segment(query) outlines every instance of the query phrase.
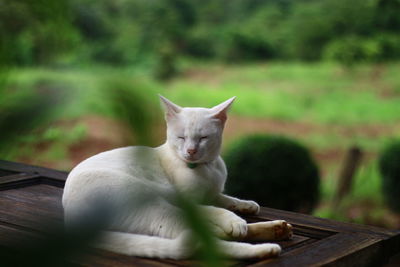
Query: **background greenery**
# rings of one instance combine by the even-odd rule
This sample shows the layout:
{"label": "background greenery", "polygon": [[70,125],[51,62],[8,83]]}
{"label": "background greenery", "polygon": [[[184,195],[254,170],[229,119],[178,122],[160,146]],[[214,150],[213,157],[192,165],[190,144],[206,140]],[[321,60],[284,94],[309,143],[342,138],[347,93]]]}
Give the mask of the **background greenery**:
{"label": "background greenery", "polygon": [[[274,133],[296,139],[308,147],[321,169],[322,195],[315,215],[394,228],[400,228],[399,216],[389,211],[384,203],[376,160],[384,146],[400,135],[400,79],[398,74],[400,51],[400,1],[396,0],[264,0],[130,0],[19,0],[4,0],[0,6],[0,146],[1,158],[69,170],[78,162],[91,155],[110,148],[133,144],[160,145],[164,139],[164,124],[157,97],[159,92],[182,106],[212,106],[234,95],[238,96],[226,128],[224,149],[240,137],[255,133]],[[334,209],[331,202],[336,190],[337,178],[347,150],[358,145],[365,153],[350,194]]]}
{"label": "background greenery", "polygon": [[206,59],[217,59],[229,62],[274,59],[314,61],[324,59],[332,59],[348,64],[361,61],[376,62],[400,58],[400,20],[398,13],[400,3],[396,0],[356,0],[351,3],[345,0],[264,0],[236,0],[228,1],[206,0],[137,0],[133,1],[83,0],[58,1],[54,0],[28,1],[14,1],[6,0],[1,9],[0,14],[2,18],[1,32],[6,41],[3,48],[9,48],[6,58],[20,66],[30,66],[38,64],[57,64],[100,62],[116,65],[125,65],[141,63],[154,64],[167,64],[181,56],[187,56]]}

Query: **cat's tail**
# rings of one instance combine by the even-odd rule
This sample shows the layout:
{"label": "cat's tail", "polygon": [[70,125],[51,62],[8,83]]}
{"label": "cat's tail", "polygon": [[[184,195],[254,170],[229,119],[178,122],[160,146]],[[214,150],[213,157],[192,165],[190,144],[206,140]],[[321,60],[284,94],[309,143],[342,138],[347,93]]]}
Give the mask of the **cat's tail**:
{"label": "cat's tail", "polygon": [[102,235],[101,239],[93,245],[95,247],[130,256],[135,256],[155,258],[166,258],[179,260],[181,259],[185,259],[191,256],[194,250],[189,231],[184,232],[174,239],[169,239],[161,237],[119,232],[105,231]]}

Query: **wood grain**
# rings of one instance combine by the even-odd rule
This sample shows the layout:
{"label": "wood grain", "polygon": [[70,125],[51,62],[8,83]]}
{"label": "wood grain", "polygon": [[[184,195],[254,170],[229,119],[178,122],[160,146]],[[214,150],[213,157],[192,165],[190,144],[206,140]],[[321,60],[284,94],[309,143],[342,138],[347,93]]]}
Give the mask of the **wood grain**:
{"label": "wood grain", "polygon": [[[281,256],[277,258],[248,261],[238,261],[226,260],[226,266],[318,266],[322,265],[333,266],[376,266],[386,261],[393,255],[400,252],[400,232],[376,227],[334,221],[297,213],[267,208],[262,207],[259,215],[244,218],[249,222],[254,222],[283,219],[294,226],[294,235],[292,239],[278,242],[283,248]],[[32,242],[37,239],[43,238],[52,227],[62,225],[63,215],[61,201],[62,189],[68,173],[39,167],[4,161],[0,161],[0,247],[17,247],[28,240]],[[100,250],[91,250],[82,258],[70,258],[71,264],[79,266],[198,266],[200,262],[193,260],[182,261],[149,259],[122,255]]]}

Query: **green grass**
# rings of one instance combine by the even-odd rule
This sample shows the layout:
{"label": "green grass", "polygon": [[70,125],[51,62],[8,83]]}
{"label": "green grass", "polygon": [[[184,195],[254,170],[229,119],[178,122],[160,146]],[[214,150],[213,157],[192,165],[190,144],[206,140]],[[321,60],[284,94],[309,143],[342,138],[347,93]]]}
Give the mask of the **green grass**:
{"label": "green grass", "polygon": [[382,78],[372,79],[375,66],[360,66],[349,72],[342,70],[339,66],[326,63],[307,64],[293,63],[273,63],[265,64],[228,67],[216,66],[204,66],[196,70],[199,74],[199,79],[177,79],[168,86],[167,96],[176,101],[187,105],[206,106],[211,106],[236,94],[238,98],[232,110],[235,115],[258,117],[263,117],[295,121],[306,121],[316,123],[331,123],[346,124],[369,123],[391,123],[400,119],[398,108],[400,104],[400,94],[387,98],[382,96],[383,90],[399,92],[399,85],[395,70],[400,67],[399,63],[386,65]]}
{"label": "green grass", "polygon": [[[344,221],[349,221],[359,223],[376,223],[380,226],[389,227],[393,227],[385,217],[390,216],[390,213],[384,202],[383,195],[381,188],[381,180],[376,163],[374,162],[363,166],[359,169],[354,178],[352,185],[352,189],[340,202],[337,206],[333,206],[331,201],[333,200],[337,184],[336,175],[329,175],[322,184],[322,204],[314,213],[315,216],[327,218]],[[352,209],[354,214],[355,215],[347,215]]]}
{"label": "green grass", "polygon": [[[71,146],[75,145],[85,138],[87,131],[86,125],[79,123],[66,131],[66,128],[58,125],[53,125],[45,129],[40,129],[31,133],[22,136],[16,148],[8,151],[0,155],[1,159],[8,160],[14,160],[22,157],[24,160],[29,159],[30,163],[42,165],[46,162],[57,162],[57,168],[66,170],[70,169],[70,165],[68,151]],[[44,146],[45,148],[43,154],[39,150]]]}
{"label": "green grass", "polygon": [[[375,162],[373,162],[362,166],[358,169],[353,179],[352,190],[347,197],[351,199],[351,201],[359,201],[367,199],[372,200],[377,203],[383,204],[381,188],[381,181],[379,172]],[[324,199],[332,199],[335,193],[337,185],[337,177],[338,173],[332,173],[326,176],[325,182],[322,185],[322,195]],[[345,198],[344,202],[348,201]]]}
{"label": "green grass", "polygon": [[[10,78],[10,82],[19,86],[31,86],[36,82],[44,79],[49,80],[68,88],[74,88],[78,94],[76,103],[67,115],[76,116],[92,111],[96,113],[107,113],[102,101],[99,89],[106,78],[116,76],[130,83],[139,83],[148,96],[157,99],[156,93],[163,94],[180,104],[186,106],[212,106],[234,95],[238,97],[236,102],[232,109],[232,113],[236,115],[292,121],[303,121],[324,124],[328,123],[347,124],[384,123],[394,123],[400,119],[398,108],[400,104],[400,83],[395,70],[400,68],[400,64],[396,63],[385,65],[382,76],[377,78],[372,78],[375,66],[360,66],[349,72],[342,70],[339,66],[326,63],[305,64],[297,63],[273,63],[269,64],[257,64],[240,66],[200,65],[192,67],[199,74],[199,78],[193,79],[185,76],[179,77],[166,85],[160,84],[152,81],[149,74],[131,68],[123,69],[102,68],[66,70],[28,69],[16,70]],[[390,98],[383,96],[385,90],[392,94]]]}
{"label": "green grass", "polygon": [[158,85],[152,81],[144,74],[135,69],[127,68],[122,69],[106,67],[93,67],[95,68],[77,69],[55,70],[40,68],[14,70],[8,79],[10,87],[23,88],[34,88],[36,84],[45,81],[63,90],[71,91],[72,99],[71,103],[67,106],[62,115],[63,118],[75,118],[83,115],[92,114],[96,114],[108,116],[113,116],[109,103],[107,91],[114,89],[111,84],[113,80],[122,80],[134,90],[143,92],[148,98],[149,104],[153,104],[157,101],[157,93]]}
{"label": "green grass", "polygon": [[[120,80],[133,90],[138,91],[145,101],[138,104],[151,105],[154,114],[161,115],[157,94],[161,93],[182,106],[201,106],[210,107],[219,103],[234,95],[238,96],[230,113],[238,116],[273,119],[283,121],[302,122],[323,127],[325,125],[352,126],[376,124],[380,127],[387,125],[395,125],[400,119],[400,80],[396,70],[400,68],[400,63],[392,63],[384,65],[362,65],[354,67],[351,71],[346,71],[338,65],[327,63],[285,63],[277,62],[261,64],[233,65],[222,65],[215,63],[196,63],[185,61],[182,64],[182,74],[168,83],[162,84],[152,80],[150,73],[140,68],[115,68],[95,66],[77,69],[66,69],[62,70],[39,68],[14,70],[9,77],[9,83],[11,88],[32,88],[41,81],[47,81],[62,89],[71,91],[74,98],[61,114],[62,118],[70,119],[90,114],[97,114],[109,117],[116,117],[110,106],[107,91],[113,89],[112,81]],[[328,131],[317,131],[305,136],[292,136],[300,139],[308,146],[318,150],[324,150],[332,148],[346,149],[354,144],[372,152],[376,152],[392,137],[388,136],[376,137],[358,132],[345,135],[341,133]],[[384,95],[389,93],[390,98]],[[380,74],[376,75],[378,69]]]}

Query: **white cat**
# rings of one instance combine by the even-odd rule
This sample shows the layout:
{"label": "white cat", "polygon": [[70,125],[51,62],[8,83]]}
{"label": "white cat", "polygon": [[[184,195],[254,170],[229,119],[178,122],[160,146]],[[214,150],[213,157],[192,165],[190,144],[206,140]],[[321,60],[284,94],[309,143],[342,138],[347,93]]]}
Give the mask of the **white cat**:
{"label": "white cat", "polygon": [[[284,221],[276,221],[254,224],[249,224],[231,211],[257,215],[260,209],[259,205],[253,201],[242,200],[222,194],[227,176],[227,171],[224,162],[220,156],[223,129],[227,118],[227,111],[234,99],[234,97],[210,109],[204,108],[183,108],[160,96],[166,111],[167,133],[167,140],[165,144],[155,148],[136,146],[121,148],[101,153],[83,161],[71,171],[66,182],[62,201],[64,209],[66,226],[73,223],[74,219],[94,205],[95,197],[99,195],[120,209],[121,213],[113,219],[112,223],[96,246],[111,251],[127,255],[161,258],[183,259],[189,257],[194,251],[189,241],[191,233],[181,218],[181,211],[170,198],[176,190],[200,202],[212,199],[216,206],[199,205],[216,235],[220,237],[241,240],[248,240],[255,236],[257,240],[262,237],[277,238],[291,237],[291,226]],[[223,252],[228,256],[241,259],[275,256],[282,250],[278,244],[252,244],[233,241],[218,240],[218,244]],[[145,207],[137,208],[132,204],[132,197],[143,193],[150,192],[157,195]]]}

